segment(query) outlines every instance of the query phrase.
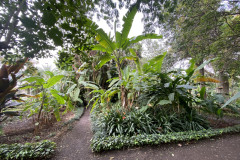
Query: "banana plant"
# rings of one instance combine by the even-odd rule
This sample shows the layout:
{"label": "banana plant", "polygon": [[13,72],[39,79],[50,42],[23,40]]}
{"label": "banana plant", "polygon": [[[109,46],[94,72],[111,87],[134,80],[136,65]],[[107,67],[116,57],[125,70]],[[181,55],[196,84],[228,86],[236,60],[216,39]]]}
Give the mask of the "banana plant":
{"label": "banana plant", "polygon": [[98,90],[99,88],[99,86],[93,82],[89,81],[86,81],[84,76],[82,75],[86,75],[88,70],[86,69],[82,71],[81,70],[81,75],[77,81],[77,83],[75,83],[71,81],[69,82],[72,84],[68,89],[66,94],[69,95],[73,103],[74,101],[74,103],[78,102],[82,104],[83,104],[83,99],[82,99],[78,96],[82,93],[80,93],[82,88],[90,89],[94,90]]}
{"label": "banana plant", "polygon": [[[96,31],[97,35],[96,40],[100,43],[94,46],[93,46],[92,50],[95,50],[100,51],[105,53],[100,59],[99,64],[95,67],[98,69],[102,67],[103,65],[112,60],[115,61],[117,70],[118,72],[119,80],[123,79],[122,75],[122,71],[121,71],[123,67],[122,65],[123,63],[126,59],[130,60],[134,60],[137,64],[137,68],[140,69],[139,64],[139,60],[135,52],[131,47],[132,45],[145,39],[159,39],[163,37],[160,35],[152,34],[148,34],[140,35],[136,37],[128,38],[129,33],[135,16],[137,12],[137,5],[133,5],[124,17],[123,20],[124,23],[122,27],[123,27],[121,32],[116,31],[116,23],[114,28],[115,32],[115,37],[113,41],[106,33],[105,33],[103,29],[99,28],[99,26],[90,20],[87,21],[87,23],[92,29]],[[127,108],[127,96],[124,85],[121,85],[121,101],[123,108]]]}
{"label": "banana plant", "polygon": [[57,120],[60,121],[60,113],[59,109],[64,105],[67,105],[67,109],[72,109],[73,107],[71,103],[71,101],[68,96],[60,92],[53,87],[65,76],[63,75],[57,75],[55,76],[52,72],[48,71],[44,72],[51,77],[47,79],[42,78],[44,77],[36,76],[30,77],[23,80],[21,81],[26,82],[21,88],[21,89],[25,89],[29,88],[38,91],[37,95],[32,96],[37,101],[33,101],[33,103],[27,106],[23,111],[30,110],[28,109],[33,110],[32,114],[37,113],[38,115],[37,120],[39,121],[41,117],[42,111],[48,112],[53,111],[54,114]]}

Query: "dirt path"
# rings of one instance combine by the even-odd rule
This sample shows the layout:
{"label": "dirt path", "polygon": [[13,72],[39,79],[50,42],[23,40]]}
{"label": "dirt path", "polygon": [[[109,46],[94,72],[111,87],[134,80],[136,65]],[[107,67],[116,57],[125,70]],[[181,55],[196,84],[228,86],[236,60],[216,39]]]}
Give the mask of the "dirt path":
{"label": "dirt path", "polygon": [[56,155],[53,159],[56,160],[123,160],[121,159],[128,160],[217,160],[240,160],[240,134],[228,135],[223,136],[216,138],[197,141],[191,142],[190,144],[186,143],[176,144],[164,144],[157,146],[149,146],[133,148],[122,150],[117,150],[100,153],[92,153],[90,146],[90,141],[92,134],[90,127],[90,115],[88,110],[76,124],[72,131],[68,132],[61,140],[58,144],[58,147]]}

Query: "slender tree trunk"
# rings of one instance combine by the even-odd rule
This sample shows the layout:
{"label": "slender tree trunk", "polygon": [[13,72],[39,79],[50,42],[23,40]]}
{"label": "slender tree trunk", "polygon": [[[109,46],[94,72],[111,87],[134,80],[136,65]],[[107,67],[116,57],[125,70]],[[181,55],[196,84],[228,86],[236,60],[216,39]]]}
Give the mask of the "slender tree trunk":
{"label": "slender tree trunk", "polygon": [[[126,109],[127,109],[128,104],[127,93],[125,87],[122,85],[121,84],[120,91],[121,95],[120,100],[123,108]],[[120,63],[117,62],[117,68],[119,75],[119,80],[122,80],[122,76]]]}
{"label": "slender tree trunk", "polygon": [[[203,76],[205,75],[204,67],[203,68],[199,70],[199,71],[202,77]],[[205,82],[201,82],[200,84],[200,88],[206,87],[205,86]],[[196,65],[199,66],[203,63],[203,59]],[[207,97],[207,95],[205,91],[204,98],[205,100]]]}
{"label": "slender tree trunk", "polygon": [[229,79],[225,72],[223,71],[222,70],[219,74],[220,84],[218,88],[218,93],[220,93],[225,97],[227,98],[229,95],[229,82],[228,78]]}
{"label": "slender tree trunk", "polygon": [[42,111],[44,105],[45,97],[45,92],[43,88],[43,87],[42,85],[43,92],[43,96],[41,105],[38,116],[38,122],[40,122],[40,119]]}

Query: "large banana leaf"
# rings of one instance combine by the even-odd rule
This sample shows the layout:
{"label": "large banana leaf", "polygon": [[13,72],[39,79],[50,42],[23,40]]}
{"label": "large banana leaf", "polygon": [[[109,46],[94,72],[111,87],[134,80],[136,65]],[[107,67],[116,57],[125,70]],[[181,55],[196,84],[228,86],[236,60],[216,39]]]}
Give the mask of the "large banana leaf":
{"label": "large banana leaf", "polygon": [[68,88],[70,89],[68,89],[66,94],[70,94],[75,88],[77,85],[78,84],[74,84],[70,87]]}
{"label": "large banana leaf", "polygon": [[160,39],[164,36],[155,34],[149,33],[151,34],[140,35],[131,39],[130,41],[130,45],[141,41],[147,39]]}
{"label": "large banana leaf", "polygon": [[196,61],[195,63],[195,59],[192,59],[188,62],[190,62],[190,64],[189,68],[185,70],[188,76],[191,72],[195,71],[194,70]]}
{"label": "large banana leaf", "polygon": [[130,8],[132,9],[128,11],[126,15],[126,16],[123,17],[123,23],[124,21],[123,28],[121,33],[121,37],[120,34],[116,32],[116,34],[117,46],[120,48],[125,42],[128,37],[130,30],[131,29],[134,18],[137,12],[137,8],[136,6],[132,8]]}
{"label": "large banana leaf", "polygon": [[115,46],[113,42],[112,42],[108,36],[103,30],[104,29],[97,29],[96,31],[98,35],[97,34],[96,39],[99,43],[101,45],[107,50],[110,50],[108,51],[113,52],[115,50]]}
{"label": "large banana leaf", "polygon": [[115,33],[116,45],[117,48],[120,48],[122,44],[121,43],[122,34],[120,32],[116,31]]}
{"label": "large banana leaf", "polygon": [[240,98],[240,92],[239,92],[236,94],[227,101],[221,108],[224,108],[225,107],[235,100],[239,98]]}
{"label": "large banana leaf", "polygon": [[198,67],[195,69],[195,72],[205,67],[205,65],[206,65],[216,60],[218,58],[212,58],[214,59],[210,59],[206,61]]}
{"label": "large banana leaf", "polygon": [[59,96],[59,91],[58,91],[54,89],[53,89],[50,91],[53,96],[58,102],[60,104],[65,104],[65,100],[60,94]]}
{"label": "large banana leaf", "polygon": [[216,58],[212,58],[214,59],[210,59],[206,61],[195,69],[193,69],[194,67],[193,68],[193,63],[195,63],[195,61],[193,60],[190,61],[191,63],[190,67],[186,70],[187,75],[186,80],[189,80],[195,72],[203,68],[208,64],[216,60]]}
{"label": "large banana leaf", "polygon": [[86,25],[90,27],[94,31],[97,33],[96,39],[102,47],[101,48],[98,46],[93,46],[96,47],[92,50],[98,50],[102,51],[104,47],[105,49],[105,50],[109,52],[113,52],[115,49],[115,45],[109,37],[104,31],[103,29],[99,28],[99,26],[94,22],[89,19],[86,20]]}
{"label": "large banana leaf", "polygon": [[107,49],[101,45],[99,44],[95,45],[94,45],[92,49],[93,50],[95,50],[103,52],[112,53],[111,50]]}
{"label": "large banana leaf", "polygon": [[99,63],[97,64],[95,68],[98,69],[99,69],[105,64],[114,58],[114,56],[113,56],[109,53],[108,53],[104,54],[104,55],[100,57]]}
{"label": "large banana leaf", "polygon": [[56,75],[58,76],[54,76],[49,79],[48,79],[47,83],[42,86],[45,88],[50,88],[51,87],[60,81],[64,76],[65,75]]}
{"label": "large banana leaf", "polygon": [[89,88],[95,90],[99,90],[99,87],[91,82],[89,81],[79,81],[79,84],[82,84],[85,88]]}
{"label": "large banana leaf", "polygon": [[30,77],[23,80],[21,81],[26,81],[30,83],[35,82],[37,83],[34,85],[43,85],[44,83],[44,79],[42,77],[36,76],[32,76],[34,77]]}
{"label": "large banana leaf", "polygon": [[78,98],[80,93],[80,88],[75,88],[75,89],[72,94],[74,95],[72,95],[73,101],[77,101]]}
{"label": "large banana leaf", "polygon": [[156,72],[160,73],[161,71],[162,63],[164,59],[165,55],[166,57],[167,52],[165,52],[161,55],[159,55],[153,58],[143,65],[143,70],[145,73],[150,72]]}
{"label": "large banana leaf", "polygon": [[136,58],[134,61],[136,65],[139,72],[140,72],[141,74],[142,70],[139,58],[136,53],[133,49],[129,49],[130,53]]}

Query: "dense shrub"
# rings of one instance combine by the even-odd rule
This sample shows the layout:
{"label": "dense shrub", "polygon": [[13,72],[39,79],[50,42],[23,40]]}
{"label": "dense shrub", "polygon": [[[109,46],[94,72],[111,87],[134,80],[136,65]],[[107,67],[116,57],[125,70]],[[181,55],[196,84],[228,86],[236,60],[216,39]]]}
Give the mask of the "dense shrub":
{"label": "dense shrub", "polygon": [[45,141],[35,143],[17,144],[10,144],[12,145],[2,144],[0,146],[0,159],[40,159],[46,159],[51,157],[53,153],[55,148],[56,148],[56,144],[53,142],[47,140],[43,140]]}
{"label": "dense shrub", "polygon": [[187,112],[177,113],[167,109],[165,109],[162,107],[155,107],[154,109],[148,109],[148,111],[147,112],[152,115],[153,118],[154,116],[154,121],[158,127],[158,130],[165,134],[171,132],[176,132],[189,131],[191,130],[196,131],[204,129],[209,129],[209,124],[204,117],[198,114],[195,109],[193,109],[189,112]]}
{"label": "dense shrub", "polygon": [[118,109],[115,108],[101,112],[99,111],[94,111],[93,115],[92,116],[92,121],[93,131],[95,132],[99,132],[103,135],[111,136],[112,135],[127,135],[131,136],[133,135],[147,133],[147,134],[158,133],[156,124],[155,126],[153,120],[153,118],[148,113],[142,112],[139,110],[132,108],[131,111],[125,112],[121,109]]}
{"label": "dense shrub", "polygon": [[189,114],[184,112],[177,114],[173,112],[170,112],[162,108],[161,109],[157,108],[154,109],[150,107],[145,110],[143,109],[138,109],[134,108],[134,107],[127,111],[122,110],[121,107],[114,107],[111,109],[105,109],[100,110],[96,108],[94,110],[91,117],[92,119],[92,128],[94,133],[96,133],[95,136],[115,136],[120,135],[131,136],[141,134],[154,134],[159,133],[166,134],[172,132],[176,132],[189,131],[191,130],[196,131],[209,128],[209,125],[203,117],[198,114],[193,109]]}

